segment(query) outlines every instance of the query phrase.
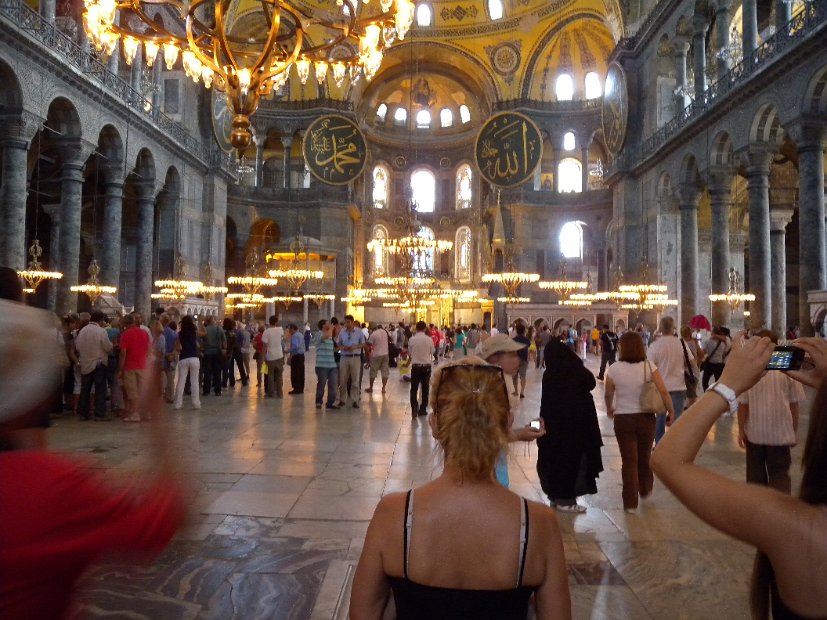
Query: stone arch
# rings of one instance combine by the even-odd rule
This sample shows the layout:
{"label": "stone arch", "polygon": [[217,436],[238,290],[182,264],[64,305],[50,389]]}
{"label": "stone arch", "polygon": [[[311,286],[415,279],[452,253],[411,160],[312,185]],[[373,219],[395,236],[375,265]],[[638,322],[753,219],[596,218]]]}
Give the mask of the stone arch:
{"label": "stone arch", "polygon": [[0,116],[19,115],[23,108],[23,96],[21,87],[17,78],[12,68],[4,62],[0,61],[0,80],[2,80],[3,87],[0,91]]}
{"label": "stone arch", "polygon": [[670,196],[672,192],[672,182],[671,175],[665,171],[660,174],[658,179],[657,190],[657,195],[658,199],[662,200]]}
{"label": "stone arch", "polygon": [[110,173],[114,174],[123,169],[124,153],[124,145],[119,131],[112,124],[106,124],[101,129],[99,133],[97,150],[103,159],[102,164]]}
{"label": "stone arch", "polygon": [[691,185],[697,187],[701,187],[702,185],[701,179],[699,171],[698,161],[694,154],[688,153],[684,158],[681,164],[680,173],[680,180],[681,184]]}
{"label": "stone arch", "polygon": [[264,251],[277,245],[281,242],[280,227],[277,222],[271,219],[260,219],[253,223],[250,228],[250,232],[245,249],[245,258],[251,251],[259,252],[259,266],[264,265]]}
{"label": "stone arch", "polygon": [[780,145],[784,137],[784,130],[781,124],[778,108],[771,102],[760,107],[754,116],[750,128],[750,141],[754,143],[762,143],[776,145]]}
{"label": "stone arch", "polygon": [[156,176],[156,171],[154,158],[152,152],[147,148],[142,148],[137,154],[133,171],[134,175],[142,182],[149,183],[154,183]]}
{"label": "stone arch", "polygon": [[65,139],[80,139],[83,133],[82,123],[77,109],[73,103],[66,98],[62,97],[57,97],[48,105],[47,118],[45,125],[52,133]]}
{"label": "stone arch", "polygon": [[823,114],[827,113],[827,66],[825,66],[813,77],[805,91],[804,97],[801,108],[804,113]]}
{"label": "stone arch", "polygon": [[709,161],[711,166],[717,166],[730,167],[733,162],[733,143],[729,133],[722,131],[714,137],[710,148]]}

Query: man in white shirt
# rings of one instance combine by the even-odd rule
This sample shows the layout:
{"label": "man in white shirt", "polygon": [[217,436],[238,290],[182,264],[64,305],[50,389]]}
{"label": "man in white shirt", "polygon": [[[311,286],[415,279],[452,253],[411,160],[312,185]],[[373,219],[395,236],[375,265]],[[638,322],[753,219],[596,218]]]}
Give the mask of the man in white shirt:
{"label": "man in white shirt", "polygon": [[265,330],[262,336],[262,342],[264,349],[264,357],[267,367],[267,374],[265,380],[265,391],[266,397],[274,397],[283,398],[283,380],[284,360],[283,341],[284,335],[283,328],[278,325],[278,315],[272,315],[269,319],[269,328]]}
{"label": "man in white shirt", "polygon": [[[684,372],[686,363],[681,340],[677,335],[674,318],[666,316],[660,320],[660,336],[649,347],[647,357],[658,369],[671,398],[675,414],[675,421],[682,414],[686,397],[686,386]],[[657,415],[655,443],[658,443],[665,433],[666,425],[666,415]],[[686,353],[690,363],[694,358],[692,352],[687,349]]]}
{"label": "man in white shirt", "polygon": [[360,326],[356,324],[352,315],[346,315],[344,328],[338,333],[337,344],[340,352],[339,373],[340,401],[342,406],[347,406],[349,401],[352,407],[358,409],[360,400],[360,392],[362,373],[361,355],[366,345],[366,340]]}
{"label": "man in white shirt", "polygon": [[[802,385],[782,372],[770,370],[750,389],[740,395],[738,413],[739,434],[738,441],[740,446],[746,449],[746,482],[769,486],[789,495],[791,491],[791,481],[789,471],[791,464],[791,447],[797,444],[799,404],[805,397]],[[777,335],[769,330],[762,330],[757,337],[768,337],[777,343]]]}
{"label": "man in white shirt", "polygon": [[[408,340],[408,349],[411,360],[411,375],[410,398],[412,409],[412,416],[415,420],[417,415],[423,416],[427,415],[427,408],[429,396],[429,388],[433,356],[435,349],[432,338],[425,333],[426,325],[425,321],[418,321],[416,325],[416,333]],[[422,394],[421,405],[417,400],[420,384],[422,388]]]}
{"label": "man in white shirt", "polygon": [[368,337],[368,343],[370,350],[370,364],[369,387],[364,391],[371,393],[376,376],[381,372],[382,380],[382,393],[386,393],[386,386],[389,376],[389,343],[391,336],[380,324]]}
{"label": "man in white shirt", "polygon": [[81,377],[81,383],[78,412],[81,420],[89,420],[89,402],[93,384],[95,389],[95,421],[106,421],[111,420],[106,411],[107,379],[107,366],[108,356],[113,347],[106,331],[102,326],[105,320],[104,314],[98,310],[91,312],[90,322],[80,330],[75,340],[75,347],[79,357]]}

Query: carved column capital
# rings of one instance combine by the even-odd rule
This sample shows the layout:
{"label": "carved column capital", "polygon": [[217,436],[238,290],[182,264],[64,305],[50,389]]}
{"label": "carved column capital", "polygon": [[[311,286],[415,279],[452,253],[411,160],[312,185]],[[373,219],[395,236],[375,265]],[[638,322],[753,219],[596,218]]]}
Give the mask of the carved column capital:
{"label": "carved column capital", "polygon": [[792,209],[778,208],[774,208],[770,210],[770,232],[785,232],[786,227],[791,221],[794,213]]}

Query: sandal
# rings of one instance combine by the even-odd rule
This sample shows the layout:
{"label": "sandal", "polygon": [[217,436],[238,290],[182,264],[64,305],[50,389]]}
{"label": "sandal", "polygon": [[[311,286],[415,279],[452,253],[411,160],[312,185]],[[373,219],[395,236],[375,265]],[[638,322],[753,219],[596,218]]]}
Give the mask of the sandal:
{"label": "sandal", "polygon": [[587,507],[577,504],[567,505],[557,504],[556,509],[563,512],[581,514],[587,511]]}

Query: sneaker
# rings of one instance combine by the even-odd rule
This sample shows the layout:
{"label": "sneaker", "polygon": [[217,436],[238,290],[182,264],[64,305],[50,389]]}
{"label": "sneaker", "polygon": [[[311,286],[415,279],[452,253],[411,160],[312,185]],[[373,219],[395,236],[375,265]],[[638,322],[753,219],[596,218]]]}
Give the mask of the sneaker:
{"label": "sneaker", "polygon": [[329,410],[336,410],[340,409],[340,406],[336,404],[332,404],[334,405],[328,405],[326,408]]}
{"label": "sneaker", "polygon": [[570,513],[581,514],[587,512],[587,507],[577,504],[568,505],[556,504],[556,508],[558,511]]}
{"label": "sneaker", "polygon": [[193,409],[195,410],[199,410],[201,409],[201,405],[199,404],[197,405],[193,405]]}
{"label": "sneaker", "polygon": [[131,414],[131,415],[124,417],[123,420],[124,422],[135,423],[140,423],[141,419],[140,415],[136,414]]}
{"label": "sneaker", "polygon": [[637,508],[624,508],[624,512],[628,514],[637,514]]}

